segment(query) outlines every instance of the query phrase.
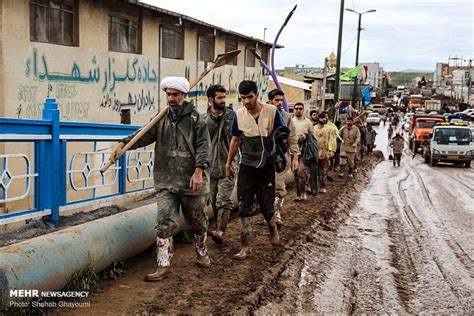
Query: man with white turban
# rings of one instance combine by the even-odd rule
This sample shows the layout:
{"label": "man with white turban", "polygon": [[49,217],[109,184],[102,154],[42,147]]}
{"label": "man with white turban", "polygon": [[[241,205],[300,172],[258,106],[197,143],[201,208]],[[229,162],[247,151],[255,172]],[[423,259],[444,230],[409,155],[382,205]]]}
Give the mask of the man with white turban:
{"label": "man with white turban", "polygon": [[[206,124],[192,103],[184,101],[190,88],[188,80],[182,77],[165,77],[161,83],[161,88],[166,94],[169,107],[167,115],[145,134],[131,149],[143,147],[155,142],[154,176],[157,204],[157,269],[155,273],[147,274],[145,280],[150,281],[159,281],[171,273],[171,266],[173,235],[179,231],[179,213],[181,208],[183,214],[194,235],[198,267],[210,267],[210,260],[207,254],[206,242],[208,219],[204,211],[206,195],[209,191],[207,169],[209,165],[210,139]],[[112,158],[118,157],[124,145],[129,142],[138,131],[123,140],[114,151]]]}

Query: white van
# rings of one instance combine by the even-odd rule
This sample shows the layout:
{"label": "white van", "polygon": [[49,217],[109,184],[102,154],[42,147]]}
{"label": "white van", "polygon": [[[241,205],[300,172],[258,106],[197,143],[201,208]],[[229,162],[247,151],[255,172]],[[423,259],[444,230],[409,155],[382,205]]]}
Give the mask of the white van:
{"label": "white van", "polygon": [[397,90],[396,90],[398,94],[403,94],[405,91],[405,87],[403,86],[397,86]]}
{"label": "white van", "polygon": [[449,162],[457,164],[463,164],[469,169],[472,160],[474,160],[474,141],[470,127],[465,124],[456,123],[454,124],[444,123],[434,127],[430,137],[429,145],[425,148],[424,155],[425,162],[433,166],[434,166],[439,162]]}

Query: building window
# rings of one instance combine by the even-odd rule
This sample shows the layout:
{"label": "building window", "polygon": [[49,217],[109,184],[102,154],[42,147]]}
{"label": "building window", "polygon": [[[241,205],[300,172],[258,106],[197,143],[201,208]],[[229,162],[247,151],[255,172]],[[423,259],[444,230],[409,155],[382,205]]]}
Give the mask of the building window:
{"label": "building window", "polygon": [[246,47],[245,62],[245,66],[248,67],[255,67],[255,58],[254,54],[249,50],[251,49],[250,47]]}
{"label": "building window", "polygon": [[74,45],[75,12],[74,7],[74,0],[30,0],[30,41],[43,42],[70,46]]}
{"label": "building window", "polygon": [[166,58],[179,59],[184,59],[184,32],[182,27],[163,26],[162,28],[161,37],[162,57]]}
{"label": "building window", "polygon": [[201,61],[210,62],[214,60],[214,56],[215,44],[214,36],[199,36],[198,40],[199,50],[199,61]]}
{"label": "building window", "polygon": [[[233,51],[238,49],[238,43],[236,38],[234,37],[227,37],[225,40],[225,52]],[[233,60],[228,63],[230,65],[237,65],[237,55]]]}
{"label": "building window", "polygon": [[109,16],[109,50],[111,51],[129,53],[138,53],[138,22],[136,21],[114,16]]}

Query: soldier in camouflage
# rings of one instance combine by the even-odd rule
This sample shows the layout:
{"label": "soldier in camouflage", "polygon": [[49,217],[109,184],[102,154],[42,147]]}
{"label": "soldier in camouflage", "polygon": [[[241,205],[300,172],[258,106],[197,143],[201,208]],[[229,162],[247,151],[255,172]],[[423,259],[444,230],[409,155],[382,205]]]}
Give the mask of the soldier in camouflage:
{"label": "soldier in camouflage", "polygon": [[225,105],[225,95],[226,91],[224,87],[220,85],[212,85],[207,89],[207,94],[209,105],[207,112],[203,117],[208,129],[211,141],[211,145],[210,166],[209,170],[210,176],[210,200],[213,211],[216,218],[216,230],[211,232],[212,240],[221,246],[224,240],[224,236],[231,212],[234,206],[231,197],[234,186],[234,181],[226,177],[226,172],[225,168],[231,139],[231,129],[234,111]]}

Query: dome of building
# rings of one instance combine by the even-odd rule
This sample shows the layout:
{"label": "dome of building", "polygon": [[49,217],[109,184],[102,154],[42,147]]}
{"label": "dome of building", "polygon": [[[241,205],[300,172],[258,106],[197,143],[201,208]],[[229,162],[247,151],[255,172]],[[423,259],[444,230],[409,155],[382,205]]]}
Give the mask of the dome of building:
{"label": "dome of building", "polygon": [[328,57],[328,61],[331,62],[336,62],[337,58],[335,54],[333,53],[335,52],[331,52],[331,53]]}

